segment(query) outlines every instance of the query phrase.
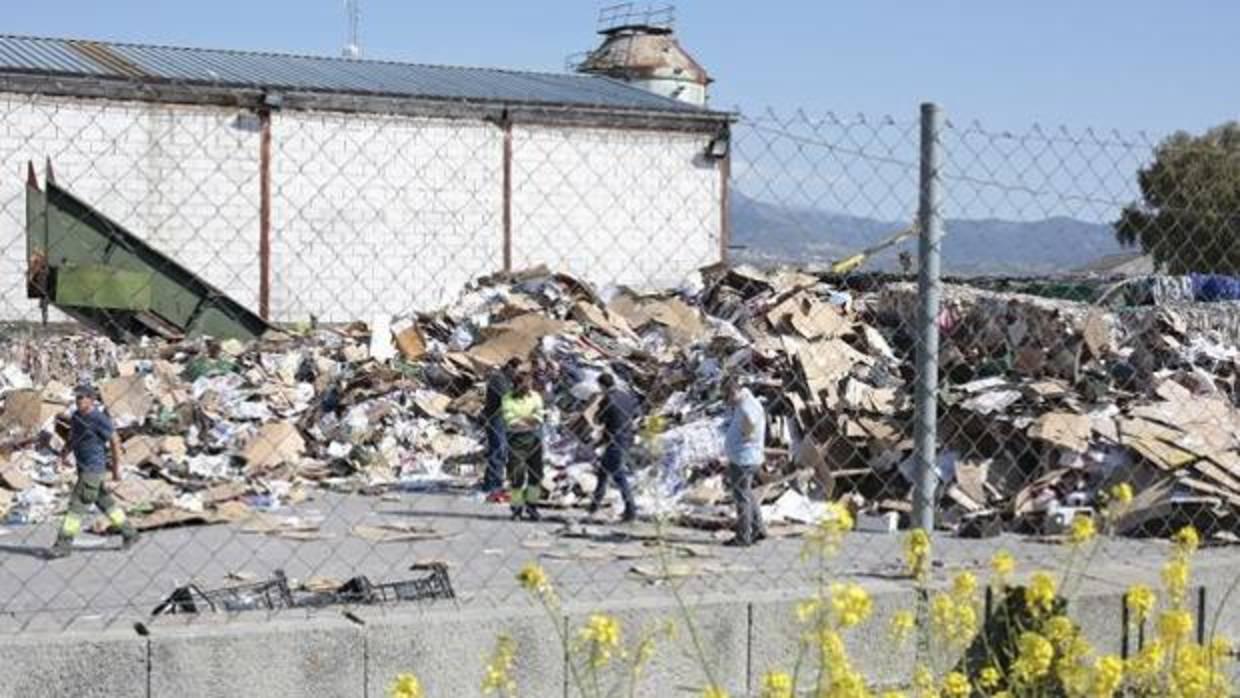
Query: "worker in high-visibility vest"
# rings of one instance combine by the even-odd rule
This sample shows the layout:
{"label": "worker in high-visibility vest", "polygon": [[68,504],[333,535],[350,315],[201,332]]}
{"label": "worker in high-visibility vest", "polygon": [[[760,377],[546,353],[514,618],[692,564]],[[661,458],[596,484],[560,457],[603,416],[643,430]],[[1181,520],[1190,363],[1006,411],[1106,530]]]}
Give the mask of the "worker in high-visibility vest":
{"label": "worker in high-visibility vest", "polygon": [[512,391],[502,399],[501,412],[508,437],[509,461],[510,506],[514,520],[523,517],[536,522],[540,517],[536,507],[540,498],[543,473],[543,455],[542,432],[544,417],[544,405],[542,397],[533,385],[533,377],[529,371],[522,371],[514,378]]}
{"label": "worker in high-visibility vest", "polygon": [[75,410],[71,416],[69,438],[61,454],[62,463],[72,453],[76,462],[78,476],[70,497],[69,506],[55,543],[48,554],[55,559],[70,555],[74,538],[80,533],[84,519],[90,512],[92,506],[97,506],[109,519],[113,531],[121,534],[124,548],[128,549],[137,541],[139,534],[104,484],[109,462],[109,450],[111,458],[110,466],[114,481],[121,481],[121,444],[110,418],[97,403],[98,393],[92,386],[82,385],[75,390]]}

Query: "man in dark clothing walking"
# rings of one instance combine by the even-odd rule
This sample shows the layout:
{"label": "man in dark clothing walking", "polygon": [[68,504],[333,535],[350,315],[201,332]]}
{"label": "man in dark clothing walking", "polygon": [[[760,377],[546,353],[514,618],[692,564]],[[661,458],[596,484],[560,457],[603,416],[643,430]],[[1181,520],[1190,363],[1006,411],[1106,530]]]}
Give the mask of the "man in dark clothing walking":
{"label": "man in dark clothing walking", "polygon": [[481,487],[486,494],[488,501],[501,502],[507,498],[507,494],[504,490],[504,479],[509,457],[509,447],[506,428],[502,414],[502,403],[504,398],[512,389],[514,376],[519,366],[519,360],[514,358],[492,372],[487,379],[485,401],[482,417],[487,433],[487,460],[485,472]]}
{"label": "man in dark clothing walking", "polygon": [[634,442],[634,425],[638,410],[638,402],[631,392],[616,386],[614,376],[604,373],[599,379],[599,385],[605,390],[598,415],[598,419],[603,428],[605,443],[597,485],[588,511],[591,515],[597,512],[607,491],[608,481],[613,480],[620,491],[624,504],[624,510],[621,521],[627,523],[636,519],[637,513],[628,472],[627,454]]}
{"label": "man in dark clothing walking", "polygon": [[49,553],[52,558],[66,557],[71,552],[73,540],[82,528],[83,519],[88,515],[92,506],[96,506],[108,516],[113,530],[119,532],[126,550],[138,540],[139,533],[127,519],[124,512],[104,485],[109,453],[111,457],[111,470],[114,480],[121,481],[121,449],[119,439],[107,414],[96,405],[97,394],[92,386],[80,386],[75,390],[76,408],[70,419],[70,435],[61,457],[65,460],[71,451],[75,458],[78,476],[70,498],[69,506],[56,541]]}

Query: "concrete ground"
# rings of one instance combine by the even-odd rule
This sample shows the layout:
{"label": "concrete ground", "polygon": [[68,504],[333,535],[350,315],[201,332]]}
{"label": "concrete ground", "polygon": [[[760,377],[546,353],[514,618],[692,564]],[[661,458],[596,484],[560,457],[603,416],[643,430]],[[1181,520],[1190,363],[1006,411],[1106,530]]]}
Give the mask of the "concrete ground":
{"label": "concrete ground", "polygon": [[[803,559],[803,528],[772,526],[772,538],[750,549],[720,546],[727,533],[681,528],[659,531],[650,521],[624,527],[588,518],[582,511],[548,510],[542,523],[511,522],[506,506],[485,503],[465,493],[404,493],[384,498],[324,493],[276,514],[322,521],[319,539],[297,540],[243,531],[244,524],[196,526],[150,532],[133,550],[119,551],[119,540],[83,536],[70,559],[46,560],[42,553],[54,538],[56,522],[0,530],[0,628],[40,630],[87,629],[149,620],[149,612],[177,586],[193,581],[207,589],[239,583],[236,576],[264,580],[279,568],[296,581],[322,577],[341,581],[362,574],[379,583],[421,576],[408,568],[415,562],[446,561],[461,609],[484,609],[527,606],[529,602],[513,578],[523,564],[536,559],[550,572],[564,600],[584,604],[666,596],[664,572],[671,572],[688,595],[746,593],[810,588],[819,574],[814,561]],[[990,556],[1000,548],[1010,550],[1022,570],[1065,568],[1072,555],[1067,547],[1015,536],[970,541],[941,535],[935,538],[936,574],[944,579],[953,569],[985,569]],[[853,532],[825,569],[829,577],[881,581],[903,586],[901,534]],[[1073,565],[1086,568],[1086,580],[1122,589],[1128,579],[1155,578],[1168,546],[1162,541],[1110,539],[1094,550],[1087,566],[1080,554]],[[371,542],[352,532],[358,526],[415,525],[430,537],[412,542]],[[1212,564],[1240,564],[1240,549],[1212,549],[1201,553]],[[653,542],[660,534],[667,542],[663,555]]]}

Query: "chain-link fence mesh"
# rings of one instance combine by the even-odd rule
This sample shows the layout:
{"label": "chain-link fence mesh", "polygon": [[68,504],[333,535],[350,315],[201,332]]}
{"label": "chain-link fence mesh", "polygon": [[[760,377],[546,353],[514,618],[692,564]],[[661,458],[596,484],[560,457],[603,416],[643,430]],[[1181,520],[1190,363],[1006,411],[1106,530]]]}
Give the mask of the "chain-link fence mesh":
{"label": "chain-link fence mesh", "polygon": [[[2,200],[0,509],[3,513],[0,613],[14,629],[142,618],[180,588],[169,610],[284,608],[444,597],[448,580],[459,604],[504,604],[520,598],[512,576],[526,560],[544,561],[568,599],[591,601],[655,592],[672,582],[705,592],[803,584],[802,539],[840,502],[859,522],[831,573],[902,574],[898,529],[913,521],[919,310],[920,121],[747,111],[706,124],[558,113],[534,122],[498,112],[478,119],[294,110],[275,112],[6,95],[0,156],[13,180]],[[934,507],[945,559],[958,567],[1002,546],[1035,557],[1078,516],[1114,510],[1114,486],[1131,484],[1134,499],[1111,518],[1109,554],[1124,555],[1189,521],[1218,541],[1233,536],[1240,491],[1237,404],[1238,175],[1234,132],[1165,141],[1086,131],[997,132],[948,120],[938,133],[942,268]],[[111,466],[106,425],[74,391],[91,384],[120,441],[120,479],[93,486]],[[130,547],[105,536],[110,527],[144,532]],[[736,526],[747,510],[758,510],[765,525]]]}

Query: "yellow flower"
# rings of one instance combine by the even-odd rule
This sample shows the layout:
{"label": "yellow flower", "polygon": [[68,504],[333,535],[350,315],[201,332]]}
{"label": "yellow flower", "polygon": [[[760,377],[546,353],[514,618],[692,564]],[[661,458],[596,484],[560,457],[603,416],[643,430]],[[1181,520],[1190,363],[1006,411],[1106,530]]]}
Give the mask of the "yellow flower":
{"label": "yellow flower", "polygon": [[855,522],[850,510],[843,504],[835,502],[827,504],[824,514],[812,531],[806,537],[807,543],[802,555],[815,553],[826,556],[836,552],[846,533],[853,529]]}
{"label": "yellow flower", "polygon": [[952,592],[958,602],[966,602],[972,600],[977,588],[977,580],[975,575],[968,571],[962,571],[953,578]]}
{"label": "yellow flower", "polygon": [[957,603],[950,594],[939,593],[931,597],[930,608],[931,627],[936,636],[941,637],[954,645],[963,646],[972,640],[977,628],[977,613],[970,602]]}
{"label": "yellow flower", "polygon": [[1184,610],[1169,610],[1161,613],[1158,619],[1157,626],[1159,637],[1165,643],[1172,644],[1189,636],[1193,629],[1193,618],[1191,612]]}
{"label": "yellow flower", "polygon": [[841,636],[836,631],[829,629],[823,629],[818,634],[819,648],[823,666],[843,666],[848,664],[847,652]]}
{"label": "yellow flower", "polygon": [[821,611],[823,605],[821,599],[816,598],[799,601],[796,607],[796,614],[798,621],[802,624],[808,624],[815,620]]}
{"label": "yellow flower", "polygon": [[715,686],[708,686],[702,690],[701,698],[729,698],[729,694],[722,688]]}
{"label": "yellow flower", "polygon": [[986,666],[979,673],[978,682],[980,687],[989,691],[999,686],[1001,675],[998,669],[993,666]]}
{"label": "yellow flower", "polygon": [[1092,646],[1073,627],[1073,633],[1065,642],[1060,652],[1066,660],[1077,662],[1081,661],[1094,653]]}
{"label": "yellow flower", "polygon": [[942,695],[946,698],[968,698],[972,691],[969,680],[964,674],[954,671],[947,674],[944,679],[942,689]]}
{"label": "yellow flower", "polygon": [[937,691],[933,674],[927,666],[923,665],[919,665],[915,667],[912,679],[912,684],[918,695],[922,696],[929,695],[936,695]]}
{"label": "yellow flower", "polygon": [[1032,577],[1026,592],[1026,601],[1031,610],[1035,612],[1049,613],[1053,609],[1056,596],[1056,584],[1052,576],[1045,572],[1037,572]]}
{"label": "yellow flower", "polygon": [[1092,679],[1089,691],[1090,698],[1112,698],[1119,689],[1123,681],[1124,663],[1119,657],[1110,655],[1099,658],[1094,664]]}
{"label": "yellow flower", "polygon": [[1126,506],[1132,503],[1134,494],[1132,486],[1127,483],[1121,483],[1114,486],[1110,489],[1110,497],[1112,501],[1122,506]]}
{"label": "yellow flower", "polygon": [[938,593],[931,596],[930,609],[930,618],[932,627],[935,633],[949,635],[954,622],[956,611],[956,605],[950,596],[946,594]]}
{"label": "yellow flower", "polygon": [[1125,595],[1125,603],[1130,615],[1130,623],[1134,625],[1140,624],[1147,618],[1154,607],[1156,600],[1154,592],[1147,586],[1143,584],[1136,584],[1129,587]]}
{"label": "yellow flower", "polygon": [[1091,678],[1088,668],[1072,661],[1061,659],[1055,663],[1055,674],[1068,696],[1081,696],[1087,691]]}
{"label": "yellow flower", "polygon": [[1200,547],[1200,538],[1198,533],[1194,527],[1190,526],[1186,526],[1181,529],[1173,536],[1173,540],[1179,553],[1186,555],[1194,553]]}
{"label": "yellow flower", "polygon": [[636,669],[641,667],[648,663],[654,656],[656,649],[655,637],[647,636],[640,641],[635,651],[634,668]]}
{"label": "yellow flower", "polygon": [[1025,632],[1020,635],[1018,642],[1018,655],[1012,666],[1013,671],[1017,678],[1026,681],[1038,679],[1046,675],[1050,670],[1054,657],[1054,648],[1050,641],[1038,633],[1032,632]]}
{"label": "yellow flower", "polygon": [[788,674],[784,672],[773,671],[764,675],[762,679],[760,698],[794,698],[792,681],[792,677]]}
{"label": "yellow flower", "polygon": [[898,643],[906,639],[914,629],[916,625],[916,618],[914,612],[910,610],[903,610],[895,613],[890,620],[889,631],[892,640]]}
{"label": "yellow flower", "polygon": [[1232,695],[1230,677],[1217,669],[1207,650],[1196,644],[1187,644],[1178,651],[1170,671],[1169,695],[1185,697],[1224,698]]}
{"label": "yellow flower", "polygon": [[1127,672],[1140,684],[1146,684],[1155,680],[1161,672],[1165,659],[1165,654],[1162,642],[1158,640],[1153,640],[1145,645],[1136,655],[1127,661]]}
{"label": "yellow flower", "polygon": [[501,635],[498,639],[494,654],[485,669],[482,690],[483,694],[488,695],[495,692],[515,693],[516,684],[512,677],[512,671],[515,661],[516,642],[508,635]]}
{"label": "yellow flower", "polygon": [[1011,553],[1005,550],[1000,550],[991,558],[991,569],[999,584],[1006,585],[1009,579],[1014,572],[1016,564],[1015,560]]}
{"label": "yellow flower", "polygon": [[1046,621],[1043,630],[1046,637],[1056,646],[1061,648],[1066,647],[1073,637],[1075,633],[1075,627],[1072,621],[1068,617],[1061,615],[1056,615]]}
{"label": "yellow flower", "polygon": [[523,566],[517,575],[517,579],[522,588],[530,592],[541,594],[547,594],[551,589],[550,580],[544,569],[536,563],[530,562]]}
{"label": "yellow flower", "polygon": [[389,698],[424,698],[424,693],[420,683],[416,676],[409,674],[399,674],[396,678],[395,682],[390,687],[388,692]]}
{"label": "yellow flower", "polygon": [[1073,518],[1070,528],[1068,539],[1069,543],[1076,547],[1082,546],[1096,537],[1097,533],[1094,521],[1091,516],[1078,515]]}
{"label": "yellow flower", "polygon": [[592,614],[579,632],[579,641],[588,647],[590,663],[595,669],[606,665],[611,660],[613,653],[619,648],[621,641],[621,631],[619,622],[616,618],[603,614]]}
{"label": "yellow flower", "polygon": [[837,621],[841,627],[846,628],[856,626],[868,618],[872,610],[872,601],[868,593],[860,586],[856,584],[838,584],[831,585],[831,605]]}
{"label": "yellow flower", "polygon": [[850,667],[833,667],[832,672],[832,679],[825,694],[825,698],[872,698],[865,680],[860,673]]}
{"label": "yellow flower", "polygon": [[920,581],[924,581],[928,574],[931,549],[930,537],[924,529],[913,529],[907,534],[904,544],[907,570],[910,575]]}
{"label": "yellow flower", "polygon": [[962,644],[967,644],[977,632],[977,613],[975,607],[970,604],[964,604],[957,607],[957,626],[958,636],[957,641]]}
{"label": "yellow flower", "polygon": [[1182,557],[1168,561],[1164,564],[1161,574],[1163,583],[1168,595],[1174,604],[1178,605],[1184,603],[1190,579],[1190,571],[1188,563]]}

